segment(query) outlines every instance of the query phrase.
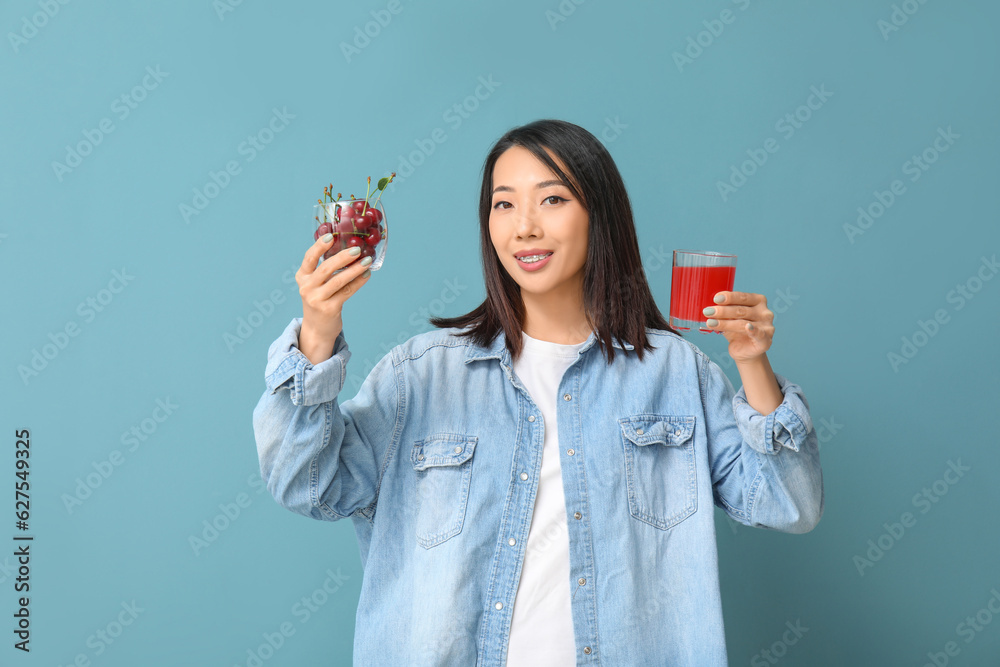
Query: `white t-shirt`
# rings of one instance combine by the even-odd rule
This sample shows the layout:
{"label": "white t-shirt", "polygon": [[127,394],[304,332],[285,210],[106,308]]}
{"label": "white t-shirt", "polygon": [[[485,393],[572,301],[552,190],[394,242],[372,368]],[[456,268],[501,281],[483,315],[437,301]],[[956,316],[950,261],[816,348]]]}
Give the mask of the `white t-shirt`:
{"label": "white t-shirt", "polygon": [[578,358],[578,351],[585,343],[566,345],[535,339],[522,332],[523,350],[513,369],[542,413],[544,429],[544,439],[540,477],[522,569],[514,604],[506,665],[513,667],[536,665],[559,667],[576,665],[576,652],[571,608],[569,564],[569,546],[556,417],[557,392],[564,372]]}

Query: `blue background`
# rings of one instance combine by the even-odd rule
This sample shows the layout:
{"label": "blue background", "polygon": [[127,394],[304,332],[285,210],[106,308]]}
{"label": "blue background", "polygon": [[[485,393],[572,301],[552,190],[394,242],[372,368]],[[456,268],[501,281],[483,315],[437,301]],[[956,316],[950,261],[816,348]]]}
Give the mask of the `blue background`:
{"label": "blue background", "polygon": [[[716,510],[728,651],[732,664],[767,664],[766,649],[787,665],[924,665],[932,655],[953,665],[1000,664],[1000,565],[997,335],[1000,282],[990,264],[1000,248],[996,206],[999,6],[983,0],[958,3],[889,1],[613,3],[608,0],[483,3],[457,2],[372,2],[110,3],[13,0],[2,5],[0,288],[4,304],[0,488],[13,538],[15,429],[31,432],[31,654],[13,650],[14,542],[0,549],[0,664],[69,665],[81,654],[95,665],[243,665],[284,622],[293,630],[265,665],[349,664],[362,572],[352,525],[309,520],[281,509],[261,487],[250,413],[262,392],[267,346],[302,309],[293,274],[312,238],[311,206],[326,184],[359,195],[366,178],[401,173],[384,200],[393,234],[385,265],[344,309],[353,355],[343,399],[352,397],[371,366],[395,343],[428,329],[429,314],[464,314],[483,299],[476,208],[482,162],[490,145],[510,127],[548,116],[576,122],[603,139],[624,175],[633,203],[646,272],[662,311],[668,308],[670,250],[693,247],[738,253],[736,289],[764,294],[776,313],[772,366],[805,389],[821,437],[827,511],[811,534],[789,535],[737,526]],[[721,336],[692,334],[691,338],[740,383]],[[134,600],[136,618],[111,643],[99,639]],[[336,590],[306,615],[300,600],[324,589]],[[906,190],[881,211],[876,205],[895,179]],[[221,189],[210,185],[231,160],[238,170]],[[198,190],[207,195],[204,209],[184,217]],[[765,163],[744,164],[772,138]],[[906,165],[929,148],[925,172]],[[857,227],[859,206],[881,215]],[[249,158],[248,137],[270,140]],[[809,629],[790,644],[786,623]],[[175,406],[160,423],[157,400]],[[67,151],[89,152],[68,168]],[[800,114],[791,135],[781,119]],[[121,439],[135,427],[144,440]]]}

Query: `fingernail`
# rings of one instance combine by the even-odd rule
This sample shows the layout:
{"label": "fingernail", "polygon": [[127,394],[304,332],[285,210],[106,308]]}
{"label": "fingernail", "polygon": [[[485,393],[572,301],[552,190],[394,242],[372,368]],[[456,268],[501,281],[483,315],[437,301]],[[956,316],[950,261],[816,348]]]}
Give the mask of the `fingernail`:
{"label": "fingernail", "polygon": [[725,300],[725,296],[720,294],[714,297],[713,302],[722,304]]}
{"label": "fingernail", "polygon": [[707,322],[707,326],[712,327],[714,327],[718,325],[718,320],[714,319],[708,319]]}
{"label": "fingernail", "polygon": [[333,237],[333,233],[328,233],[324,235],[323,235],[320,240],[325,243],[327,243],[331,241]]}
{"label": "fingernail", "polygon": [[348,250],[348,254],[352,256],[356,256],[360,254],[361,252],[361,248],[357,246],[353,246]]}
{"label": "fingernail", "polygon": [[368,278],[371,274],[371,270],[369,269],[363,273],[361,277],[364,278]]}
{"label": "fingernail", "polygon": [[748,323],[748,327],[749,331],[753,331],[755,330],[755,326],[751,323]]}
{"label": "fingernail", "polygon": [[361,260],[360,265],[363,266],[367,266],[371,264],[372,262],[372,258],[371,256],[367,256]]}
{"label": "fingernail", "polygon": [[711,316],[715,314],[715,308],[713,307],[707,307],[703,310],[703,314],[707,316]]}

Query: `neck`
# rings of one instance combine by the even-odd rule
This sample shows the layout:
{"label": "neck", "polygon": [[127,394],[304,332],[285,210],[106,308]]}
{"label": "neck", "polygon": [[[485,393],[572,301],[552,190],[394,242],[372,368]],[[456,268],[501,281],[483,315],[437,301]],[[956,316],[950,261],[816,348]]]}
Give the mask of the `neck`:
{"label": "neck", "polygon": [[536,339],[561,344],[576,344],[586,341],[593,329],[588,322],[583,302],[581,284],[571,289],[553,290],[543,294],[529,293],[522,290],[521,295],[525,308],[525,319],[524,332],[529,336]]}

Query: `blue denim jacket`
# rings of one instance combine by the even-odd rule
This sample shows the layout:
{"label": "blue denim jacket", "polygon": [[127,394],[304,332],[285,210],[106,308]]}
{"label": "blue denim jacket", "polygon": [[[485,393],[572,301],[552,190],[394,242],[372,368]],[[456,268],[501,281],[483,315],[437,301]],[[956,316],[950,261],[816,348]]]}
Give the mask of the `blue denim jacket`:
{"label": "blue denim jacket", "polygon": [[[265,374],[266,388],[252,415],[262,478],[278,503],[296,513],[328,522],[350,517],[356,530],[364,573],[356,619],[354,661],[356,665],[505,665],[507,640],[540,471],[544,426],[541,414],[515,373],[502,334],[486,349],[443,328],[419,334],[394,348],[374,367],[353,399],[338,403],[350,354],[344,333],[337,338],[332,358],[313,366],[296,346],[302,318],[295,318],[269,348]],[[726,666],[727,660],[720,594],[713,504],[742,524],[797,534],[811,530],[823,514],[824,494],[816,435],[801,388],[777,375],[784,401],[769,415],[761,415],[697,347],[671,332],[646,330],[655,349],[642,362],[619,347],[610,367],[592,334],[560,381],[557,423],[570,549],[571,604],[578,665],[633,666]]]}

